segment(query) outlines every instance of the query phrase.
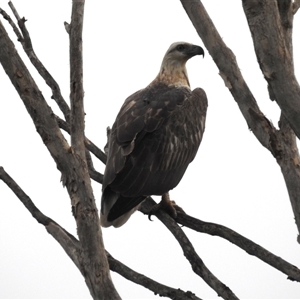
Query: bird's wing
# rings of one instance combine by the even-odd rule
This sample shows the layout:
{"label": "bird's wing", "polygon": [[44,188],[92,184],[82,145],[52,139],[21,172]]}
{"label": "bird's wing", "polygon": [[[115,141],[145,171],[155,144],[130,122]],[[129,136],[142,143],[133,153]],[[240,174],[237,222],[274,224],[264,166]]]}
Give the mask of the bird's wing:
{"label": "bird's wing", "polygon": [[108,160],[104,176],[103,189],[109,184],[111,189],[127,197],[137,197],[144,195],[162,194],[173,188],[178,184],[190,162],[194,159],[203,135],[207,105],[206,93],[201,89],[197,89],[192,92],[188,89],[163,86],[150,89],[141,90],[128,98],[122,107],[113,126],[110,139]]}

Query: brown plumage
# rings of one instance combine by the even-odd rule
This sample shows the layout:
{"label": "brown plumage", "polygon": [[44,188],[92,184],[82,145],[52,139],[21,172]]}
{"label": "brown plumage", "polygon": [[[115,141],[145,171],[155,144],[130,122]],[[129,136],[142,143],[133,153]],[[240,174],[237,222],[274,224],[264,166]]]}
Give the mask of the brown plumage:
{"label": "brown plumage", "polygon": [[138,91],[126,99],[113,125],[108,142],[108,157],[103,182],[103,191],[101,205],[101,225],[107,227],[112,225],[116,227],[123,225],[146,197],[152,195],[164,195],[177,186],[184,174],[189,164],[195,157],[204,132],[207,104],[207,99],[204,91],[199,88],[191,91],[185,65],[187,60],[196,55],[204,55],[203,48],[183,42],[179,42],[171,45],[164,57],[159,74],[146,88]]}

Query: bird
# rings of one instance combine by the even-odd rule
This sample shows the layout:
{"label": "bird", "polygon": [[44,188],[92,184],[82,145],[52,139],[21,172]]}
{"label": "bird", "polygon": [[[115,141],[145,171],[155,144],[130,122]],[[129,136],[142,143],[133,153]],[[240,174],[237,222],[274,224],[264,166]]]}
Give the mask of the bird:
{"label": "bird", "polygon": [[120,227],[125,223],[147,197],[155,195],[162,196],[162,200],[155,209],[163,208],[175,217],[176,211],[181,209],[169,198],[169,191],[176,187],[182,178],[188,166],[192,162],[196,155],[204,133],[207,108],[208,104],[206,94],[202,88],[191,90],[186,67],[186,62],[191,58],[197,55],[204,55],[204,50],[199,46],[184,42],[174,42],[168,49],[163,58],[159,73],[149,85],[128,97],[123,104],[108,135],[108,149],[107,160],[103,178],[100,218],[101,227]]}

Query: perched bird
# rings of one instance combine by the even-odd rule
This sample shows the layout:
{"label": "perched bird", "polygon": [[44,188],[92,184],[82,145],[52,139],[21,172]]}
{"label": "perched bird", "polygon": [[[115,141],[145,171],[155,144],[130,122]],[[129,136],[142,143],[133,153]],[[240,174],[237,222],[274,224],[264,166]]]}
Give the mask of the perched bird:
{"label": "perched bird", "polygon": [[100,220],[103,227],[113,226],[118,227],[123,225],[146,197],[152,195],[162,195],[161,206],[168,207],[172,213],[174,204],[169,198],[168,192],[179,184],[189,164],[195,157],[204,132],[207,106],[207,100],[205,92],[200,88],[191,91],[185,63],[192,57],[196,55],[204,55],[203,49],[198,46],[183,42],[172,43],[163,59],[160,71],[157,76],[147,87],[136,92],[126,99],[117,116],[108,138],[108,157],[103,181]]}

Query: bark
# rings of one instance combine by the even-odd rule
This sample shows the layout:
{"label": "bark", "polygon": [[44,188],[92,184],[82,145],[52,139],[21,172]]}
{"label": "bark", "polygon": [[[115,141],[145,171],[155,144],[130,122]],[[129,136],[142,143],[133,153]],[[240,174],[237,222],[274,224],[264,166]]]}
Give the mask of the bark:
{"label": "bark", "polygon": [[55,116],[50,108],[47,104],[43,96],[17,52],[13,44],[9,38],[1,22],[0,25],[0,61],[4,69],[20,96],[27,110],[31,117],[38,132],[62,174],[62,181],[66,186],[73,203],[76,205],[76,218],[79,237],[82,247],[82,267],[87,285],[94,299],[120,299],[113,285],[110,276],[108,263],[103,244],[102,235],[99,223],[99,217],[91,187],[86,164],[70,147],[64,138],[58,126]]}
{"label": "bark", "polygon": [[[293,60],[289,46],[286,41],[284,33],[281,24],[281,19],[276,0],[252,1],[243,0],[243,6],[252,36],[255,50],[261,70],[268,83],[272,98],[277,102],[298,138],[300,138],[300,88],[294,73]],[[291,27],[291,23],[287,22],[288,26]]]}
{"label": "bark", "polygon": [[[280,130],[277,135],[278,135],[280,140],[282,149],[281,154],[277,159],[277,162],[279,165],[284,178],[289,196],[295,219],[298,230],[300,233],[300,159],[296,139],[294,132],[290,127],[289,123],[282,114],[279,124]],[[300,244],[300,237],[298,234],[298,241]]]}
{"label": "bark", "polygon": [[[276,0],[250,1],[244,0],[243,6],[252,36],[255,50],[258,61],[263,74],[268,83],[271,98],[277,102],[298,138],[300,138],[300,88],[294,73],[293,60],[290,43],[288,43],[290,37],[285,38],[284,31],[281,25],[281,19],[287,28],[291,29],[292,25],[291,21],[286,21],[280,17]],[[285,16],[288,15],[281,9],[282,14]]]}
{"label": "bark", "polygon": [[[235,57],[230,49],[226,46],[201,2],[197,0],[180,0],[183,6],[208,51],[215,62],[225,83],[239,107],[249,127],[262,145],[270,151],[280,166],[286,183],[298,231],[300,233],[300,172],[299,163],[300,159],[293,132],[288,130],[286,126],[277,130],[260,110],[238,67]],[[269,92],[271,99],[276,100],[280,107],[284,116],[298,137],[300,136],[300,89],[294,74],[291,39],[293,18],[292,14],[293,6],[289,0],[276,1],[256,1],[245,0],[243,3],[254,42],[257,57],[263,73],[269,85]]]}

